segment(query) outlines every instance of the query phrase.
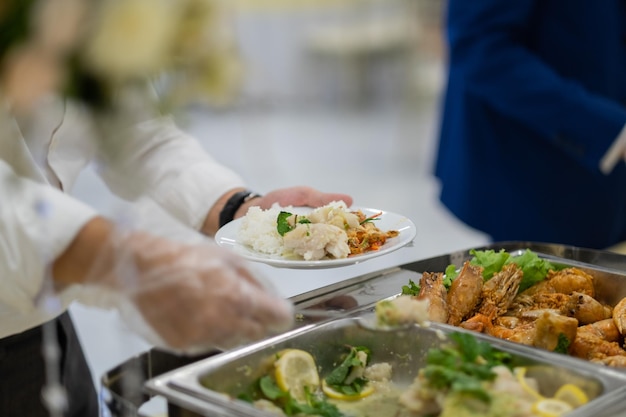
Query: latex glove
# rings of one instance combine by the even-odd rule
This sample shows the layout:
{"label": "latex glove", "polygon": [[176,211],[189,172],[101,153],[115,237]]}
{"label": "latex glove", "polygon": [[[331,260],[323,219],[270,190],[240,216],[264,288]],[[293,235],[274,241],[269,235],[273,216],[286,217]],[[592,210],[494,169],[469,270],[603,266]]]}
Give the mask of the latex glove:
{"label": "latex glove", "polygon": [[[123,297],[119,307],[129,326],[157,346],[167,349],[190,354],[202,353],[213,348],[226,349],[289,329],[293,324],[294,317],[292,305],[274,292],[257,275],[253,275],[247,262],[233,253],[209,242],[197,245],[188,245],[141,233],[133,233],[122,238],[118,238],[113,251],[107,256],[102,257],[92,272],[93,282],[113,286]],[[111,264],[112,268],[105,276],[98,273],[106,270]]]}

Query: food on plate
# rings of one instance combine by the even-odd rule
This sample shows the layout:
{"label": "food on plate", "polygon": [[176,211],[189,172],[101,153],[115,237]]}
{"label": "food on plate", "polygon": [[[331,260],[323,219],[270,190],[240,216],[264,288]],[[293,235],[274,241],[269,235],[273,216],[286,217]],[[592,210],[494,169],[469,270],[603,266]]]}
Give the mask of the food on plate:
{"label": "food on plate", "polygon": [[382,231],[374,223],[383,213],[368,217],[361,210],[349,210],[344,202],[333,202],[327,205],[313,210],[305,215],[294,213],[292,208],[283,208],[276,206],[266,210],[256,207],[251,207],[243,218],[238,233],[238,240],[243,244],[261,253],[311,261],[329,258],[338,259],[379,249],[388,239],[398,236],[398,230]]}
{"label": "food on plate", "polygon": [[[626,350],[623,345],[626,334],[626,297],[613,307],[596,298],[593,275],[577,267],[556,266],[529,250],[518,256],[512,256],[504,251],[469,251],[475,256],[458,270],[453,264],[444,272],[424,272],[419,283],[411,282],[401,290],[404,295],[417,300],[427,300],[433,308],[429,309],[429,320],[450,324],[496,337],[560,353],[566,353],[579,358],[615,367],[626,367]],[[434,284],[439,290],[431,291]],[[442,286],[446,291],[446,297],[442,293]],[[433,275],[439,276],[433,281]]]}
{"label": "food on plate", "polygon": [[[568,383],[557,388],[552,396],[541,392],[537,378],[541,378],[541,367],[514,366],[511,354],[499,350],[467,333],[452,333],[442,347],[428,349],[425,365],[418,370],[413,381],[394,381],[392,365],[387,362],[371,363],[372,352],[366,346],[346,346],[346,351],[337,361],[335,367],[320,378],[315,360],[306,350],[288,349],[278,353],[252,393],[239,397],[252,403],[255,407],[279,416],[363,417],[367,416],[386,417],[458,416],[509,417],[557,417],[584,405],[589,401],[587,394],[578,386]],[[286,378],[282,374],[291,375],[288,385],[280,381]]]}

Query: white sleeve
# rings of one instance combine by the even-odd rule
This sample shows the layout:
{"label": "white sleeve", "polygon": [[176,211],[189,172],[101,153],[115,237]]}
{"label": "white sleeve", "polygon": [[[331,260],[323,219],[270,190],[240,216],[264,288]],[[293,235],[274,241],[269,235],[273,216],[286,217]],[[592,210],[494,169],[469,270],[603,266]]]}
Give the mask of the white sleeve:
{"label": "white sleeve", "polygon": [[94,210],[52,187],[18,176],[6,162],[0,159],[0,303],[20,313],[31,312],[36,309],[35,300],[41,291],[47,267],[69,246],[74,237],[87,222],[96,215]]}
{"label": "white sleeve", "polygon": [[626,124],[616,139],[603,157],[600,162],[600,169],[603,173],[608,175],[619,161],[626,159]]}
{"label": "white sleeve", "polygon": [[236,173],[214,160],[202,147],[197,140],[179,129],[169,117],[161,117],[138,123],[124,129],[116,131],[103,140],[107,147],[100,153],[98,168],[100,175],[114,193],[127,200],[134,200],[145,195],[149,196],[171,215],[189,227],[199,230],[209,210],[221,195],[230,190],[244,185],[243,180]]}

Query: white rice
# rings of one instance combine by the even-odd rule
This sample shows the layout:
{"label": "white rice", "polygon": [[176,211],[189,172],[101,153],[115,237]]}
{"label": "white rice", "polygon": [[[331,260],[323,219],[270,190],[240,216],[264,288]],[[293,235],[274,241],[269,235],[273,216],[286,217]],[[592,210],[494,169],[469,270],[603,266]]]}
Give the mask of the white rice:
{"label": "white rice", "polygon": [[259,207],[250,207],[247,213],[242,219],[241,225],[238,234],[238,238],[242,244],[246,245],[258,252],[274,255],[281,255],[284,249],[283,244],[283,239],[277,231],[277,218],[279,214],[285,208],[273,207],[264,211]]}
{"label": "white rice", "polygon": [[288,237],[281,236],[277,230],[277,218],[281,211],[293,213],[300,210],[294,210],[293,206],[283,207],[276,205],[269,209],[263,210],[258,207],[251,207],[243,218],[237,236],[239,242],[257,252],[272,255],[291,257],[308,260],[318,260],[326,257],[345,258],[350,254],[345,230],[332,223],[337,223],[342,226],[346,222],[355,221],[358,226],[358,217],[348,212],[344,202],[333,202],[327,205],[307,212],[307,217],[311,220],[311,224],[304,225],[299,224],[290,232]]}

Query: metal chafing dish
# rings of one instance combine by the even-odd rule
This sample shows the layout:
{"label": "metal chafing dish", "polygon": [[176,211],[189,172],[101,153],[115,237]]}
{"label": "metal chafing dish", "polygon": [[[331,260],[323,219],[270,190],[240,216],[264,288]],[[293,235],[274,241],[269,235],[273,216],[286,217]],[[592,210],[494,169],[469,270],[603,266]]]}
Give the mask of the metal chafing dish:
{"label": "metal chafing dish", "polygon": [[[171,402],[199,416],[219,416],[254,417],[266,414],[235,398],[251,386],[268,368],[267,364],[281,349],[298,348],[309,351],[315,358],[322,375],[329,372],[344,348],[344,344],[369,346],[372,350],[372,362],[387,362],[392,364],[394,382],[407,387],[425,363],[427,349],[440,347],[446,341],[438,336],[437,329],[446,334],[459,329],[448,326],[434,325],[431,329],[414,326],[405,329],[383,330],[368,326],[363,316],[328,321],[315,325],[308,326],[265,341],[209,358],[149,380],[146,385],[148,392],[166,397]],[[604,407],[603,397],[624,386],[626,379],[626,374],[607,368],[600,369],[590,364],[577,362],[567,357],[507,342],[490,340],[497,347],[512,354],[517,364],[528,366],[529,376],[542,369],[541,380],[542,392],[553,393],[560,386],[566,383],[572,383],[582,388],[591,400],[588,404],[569,414],[573,416],[589,415],[600,416]],[[480,339],[487,340],[483,336],[477,335]]]}
{"label": "metal chafing dish", "polygon": [[[259,416],[261,412],[217,392],[224,392],[236,396],[237,390],[259,375],[244,373],[242,369],[253,370],[269,355],[285,347],[300,347],[313,353],[323,368],[336,351],[337,344],[354,343],[372,345],[382,360],[393,359],[392,353],[412,351],[414,358],[410,366],[404,366],[400,379],[409,381],[418,370],[423,359],[417,352],[424,352],[430,347],[439,343],[432,330],[416,327],[384,333],[361,324],[361,320],[371,316],[374,304],[380,300],[397,296],[401,288],[410,279],[417,282],[421,273],[427,271],[443,271],[450,264],[460,265],[472,256],[466,250],[419,261],[361,276],[294,297],[297,308],[340,311],[348,317],[337,319],[325,319],[313,314],[299,317],[298,328],[282,335],[228,352],[196,358],[181,358],[156,350],[151,351],[130,360],[107,373],[102,380],[102,394],[110,415],[122,417],[141,416],[139,406],[153,396],[165,397],[169,417],[216,416]],[[607,416],[626,415],[626,405],[622,402],[626,391],[626,372],[589,363],[576,359],[472,333],[498,347],[512,353],[525,363],[546,364],[554,369],[554,382],[578,382],[594,400],[569,415],[576,416]],[[524,242],[505,242],[474,249],[503,249],[512,253],[529,249],[554,262],[576,266],[593,272],[596,277],[598,299],[613,304],[626,295],[626,256],[613,253],[559,245]],[[433,324],[432,328],[447,332],[460,330],[449,326]]]}

